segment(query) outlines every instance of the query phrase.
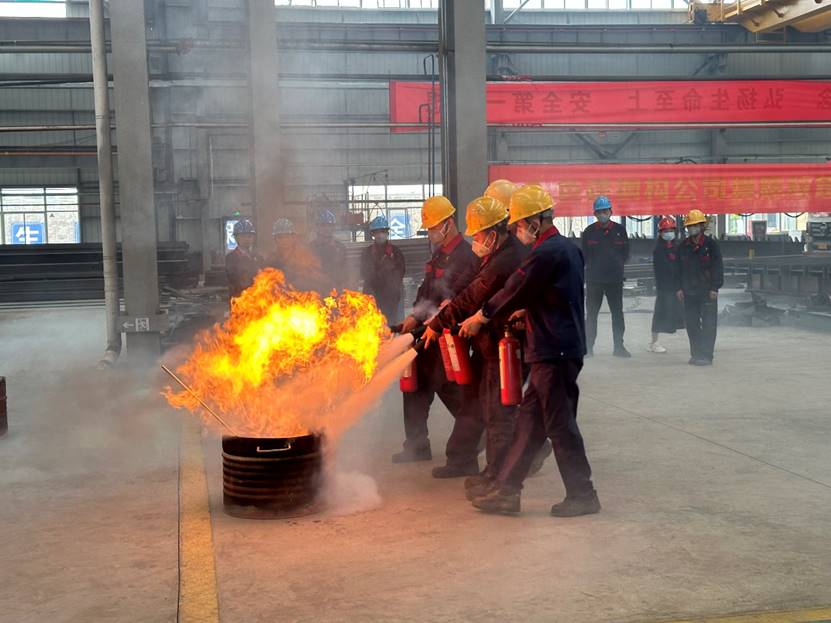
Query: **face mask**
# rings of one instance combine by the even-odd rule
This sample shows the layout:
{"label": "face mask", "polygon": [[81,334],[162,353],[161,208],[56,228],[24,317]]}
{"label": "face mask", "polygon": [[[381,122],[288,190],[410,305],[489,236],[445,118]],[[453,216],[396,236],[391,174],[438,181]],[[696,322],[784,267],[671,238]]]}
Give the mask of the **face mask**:
{"label": "face mask", "polygon": [[609,222],[611,217],[609,216],[611,215],[603,214],[598,214],[597,217],[598,222],[602,224],[605,224]]}
{"label": "face mask", "polygon": [[516,235],[521,242],[526,245],[531,245],[536,241],[540,226],[538,222],[536,223],[527,225],[526,227],[518,227]]}
{"label": "face mask", "polygon": [[491,239],[490,245],[487,241],[484,243],[479,243],[478,241],[474,240],[472,244],[472,250],[478,257],[483,258],[491,253],[492,253],[496,240],[496,236],[494,233],[492,240],[489,234],[488,239]]}
{"label": "face mask", "polygon": [[667,241],[671,241],[675,239],[675,232],[673,231],[665,231],[660,233],[663,240]]}
{"label": "face mask", "polygon": [[428,230],[428,237],[431,243],[435,246],[441,246],[445,239],[449,228],[449,223],[445,221],[445,224],[438,230]]}
{"label": "face mask", "polygon": [[388,234],[383,232],[379,232],[379,233],[374,234],[374,242],[379,245],[381,245],[385,244],[388,240]]}
{"label": "face mask", "polygon": [[688,237],[694,237],[698,236],[701,232],[701,227],[697,225],[693,226],[691,226],[687,228],[687,233]]}

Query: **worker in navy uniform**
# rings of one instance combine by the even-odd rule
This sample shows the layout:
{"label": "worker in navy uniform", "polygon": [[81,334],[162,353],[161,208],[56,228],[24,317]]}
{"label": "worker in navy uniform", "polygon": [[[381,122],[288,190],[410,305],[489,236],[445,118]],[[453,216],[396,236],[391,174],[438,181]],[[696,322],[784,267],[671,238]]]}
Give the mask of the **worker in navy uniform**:
{"label": "worker in navy uniform", "polygon": [[526,337],[524,357],[530,368],[529,382],[517,414],[516,428],[512,443],[495,481],[473,496],[473,505],[486,512],[515,513],[520,512],[520,491],[534,459],[547,437],[550,441],[566,491],[566,499],[550,508],[552,516],[567,517],[599,512],[600,504],[591,479],[591,471],[581,434],[576,422],[579,392],[577,381],[586,351],[584,327],[584,263],[580,249],[559,233],[553,222],[554,204],[550,196],[532,197],[518,191],[511,199],[511,223],[517,223],[516,235],[523,243],[531,245],[531,251],[521,266],[508,280],[504,287],[489,300],[480,311],[463,322],[461,335],[476,336],[485,325],[510,319],[518,310],[525,310]]}
{"label": "worker in navy uniform", "polygon": [[287,284],[300,291],[323,291],[329,286],[329,279],[324,275],[318,258],[296,233],[294,223],[286,217],[275,220],[272,230],[274,249],[267,259],[267,265],[280,271],[284,274]]}
{"label": "worker in navy uniform", "polygon": [[363,250],[361,258],[361,274],[363,281],[363,292],[374,297],[378,306],[389,324],[396,324],[400,321],[403,292],[403,282],[406,266],[403,252],[389,241],[389,225],[387,219],[382,216],[373,218],[369,225],[369,233],[373,243]]}
{"label": "worker in navy uniform", "polygon": [[237,247],[226,255],[225,264],[230,299],[237,297],[252,284],[256,275],[264,266],[263,258],[255,251],[256,237],[256,229],[252,222],[246,219],[241,219],[234,224],[232,233]]}
{"label": "worker in navy uniform", "polygon": [[718,290],[722,287],[724,279],[722,254],[715,239],[705,234],[707,218],[700,210],[692,209],[685,220],[686,238],[679,246],[680,269],[678,273],[676,290],[678,299],[683,302],[686,327],[690,344],[691,357],[689,361],[690,365],[703,366],[712,365],[717,331],[718,297]]}
{"label": "worker in navy uniform", "polygon": [[[433,477],[446,478],[479,475],[478,446],[482,433],[486,432],[487,466],[482,474],[486,478],[495,477],[513,437],[515,407],[503,407],[500,398],[499,343],[503,334],[503,327],[495,323],[482,331],[472,341],[474,382],[463,387],[465,413],[455,419],[453,431],[447,446],[457,448],[459,457],[472,457],[471,463],[452,463],[432,469]],[[474,313],[503,286],[508,277],[518,268],[528,250],[507,230],[508,210],[502,203],[491,197],[484,196],[476,199],[466,207],[467,230],[464,235],[473,237],[472,251],[482,260],[477,272],[468,285],[451,300],[429,323],[424,335],[425,343],[431,344],[441,338],[444,329],[451,329]]]}
{"label": "worker in navy uniform", "polygon": [[328,296],[333,289],[340,290],[347,286],[347,272],[346,249],[343,243],[335,238],[336,219],[335,214],[328,210],[321,210],[317,215],[315,231],[315,238],[312,245],[312,249],[318,258],[322,272],[325,278],[319,289],[321,295]]}
{"label": "worker in navy uniform", "polygon": [[655,281],[656,296],[652,322],[652,339],[647,348],[649,352],[661,354],[666,353],[667,349],[658,343],[659,333],[672,334],[684,327],[683,308],[676,295],[677,274],[679,269],[678,246],[676,238],[676,220],[670,217],[665,217],[660,220],[658,227],[658,234],[653,252],[653,266]]}
{"label": "worker in navy uniform", "polygon": [[598,220],[586,228],[582,235],[582,247],[586,265],[586,328],[587,354],[592,355],[597,332],[597,317],[605,295],[611,313],[614,348],[613,355],[626,358],[631,356],[624,345],[624,336],[625,326],[623,308],[624,265],[629,256],[629,242],[625,227],[611,220],[612,204],[606,196],[599,196],[594,203],[594,215]]}
{"label": "worker in navy uniform", "polygon": [[[422,226],[426,229],[434,251],[425,269],[425,277],[417,292],[412,313],[402,323],[401,332],[409,332],[416,330],[437,313],[442,305],[450,300],[469,283],[479,264],[479,260],[458,230],[454,218],[456,210],[446,197],[436,196],[427,199],[422,206]],[[432,460],[427,423],[430,408],[436,393],[455,419],[464,415],[462,388],[454,383],[447,381],[438,344],[434,343],[420,351],[416,359],[417,391],[403,394],[405,439],[403,451],[392,456],[393,463]],[[450,443],[446,450],[448,463],[470,465],[478,460],[478,451],[470,455],[468,448],[457,449]]]}

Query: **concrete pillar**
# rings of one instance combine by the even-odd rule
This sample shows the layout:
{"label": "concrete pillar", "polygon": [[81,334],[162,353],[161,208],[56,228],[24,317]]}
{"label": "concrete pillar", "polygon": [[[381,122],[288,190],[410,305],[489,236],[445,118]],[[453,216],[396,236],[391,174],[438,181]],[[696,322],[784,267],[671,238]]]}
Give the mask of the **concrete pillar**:
{"label": "concrete pillar", "polygon": [[[725,163],[727,159],[726,155],[727,151],[726,129],[712,129],[710,133],[711,162],[715,164]],[[712,232],[717,238],[727,233],[727,216],[723,214],[717,216],[715,226],[715,230]],[[707,208],[703,207],[705,213]]]}
{"label": "concrete pillar", "polygon": [[[159,293],[157,259],[157,236],[152,161],[150,111],[144,7],[143,0],[111,0],[109,6],[112,46],[112,62],[117,143],[124,294],[127,316],[155,318],[159,310]],[[128,360],[139,361],[157,357],[160,352],[160,334],[155,331],[127,333],[126,347]],[[151,319],[150,326],[156,326]]]}
{"label": "concrete pillar", "polygon": [[284,165],[280,156],[278,102],[278,54],[276,40],[275,9],[273,0],[248,0],[250,60],[249,76],[250,84],[251,118],[252,197],[254,222],[259,232],[258,244],[262,250],[271,250],[271,226],[278,217],[292,217],[284,208]]}
{"label": "concrete pillar", "polygon": [[460,222],[464,222],[465,205],[484,191],[487,185],[487,130],[485,108],[486,71],[484,2],[480,0],[443,0],[440,4],[440,48],[442,71],[443,177],[444,192],[457,208]]}

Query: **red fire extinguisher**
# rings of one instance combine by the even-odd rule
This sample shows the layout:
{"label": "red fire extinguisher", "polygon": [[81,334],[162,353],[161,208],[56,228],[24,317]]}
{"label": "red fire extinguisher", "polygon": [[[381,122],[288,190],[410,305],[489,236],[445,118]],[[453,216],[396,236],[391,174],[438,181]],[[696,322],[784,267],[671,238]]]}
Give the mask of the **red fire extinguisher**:
{"label": "red fire extinguisher", "polygon": [[520,405],[522,398],[522,366],[520,344],[519,340],[513,336],[509,327],[505,327],[505,336],[499,341],[499,363],[501,398],[501,404],[505,406],[511,406]]}
{"label": "red fire extinguisher", "polygon": [[468,385],[472,383],[473,379],[473,375],[469,352],[469,348],[467,342],[458,335],[446,329],[444,333],[449,355],[455,378],[456,383],[460,385]]}
{"label": "red fire extinguisher", "polygon": [[418,387],[416,368],[416,359],[414,358],[402,372],[399,383],[400,390],[404,393],[412,393],[416,391]]}
{"label": "red fire extinguisher", "polygon": [[456,378],[447,342],[446,335],[450,332],[445,329],[442,336],[438,341],[443,365],[446,378],[448,382],[456,383]]}

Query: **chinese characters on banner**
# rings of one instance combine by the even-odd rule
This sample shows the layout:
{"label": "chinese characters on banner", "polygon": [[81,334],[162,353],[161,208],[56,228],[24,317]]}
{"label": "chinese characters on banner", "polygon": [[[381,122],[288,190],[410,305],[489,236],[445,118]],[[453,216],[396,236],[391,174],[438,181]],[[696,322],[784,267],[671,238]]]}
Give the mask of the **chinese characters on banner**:
{"label": "chinese characters on banner", "polygon": [[[555,123],[572,125],[625,124],[699,124],[769,122],[816,122],[831,121],[831,81],[791,80],[760,80],[751,81],[551,82],[502,82],[488,83],[486,89],[486,114],[488,124],[530,126]],[[437,124],[440,118],[438,85],[433,89],[431,83],[391,81],[389,86],[390,106],[390,121],[394,123],[428,123],[431,100]],[[396,131],[423,131],[423,128],[400,128]]]}
{"label": "chinese characters on banner", "polygon": [[616,215],[647,215],[680,214],[696,208],[709,214],[803,212],[831,212],[831,164],[706,164],[571,165],[549,164],[517,165],[490,165],[489,176],[490,181],[502,178],[518,183],[539,183],[548,189],[556,199],[556,216],[590,216],[594,198],[602,194],[611,198]]}

